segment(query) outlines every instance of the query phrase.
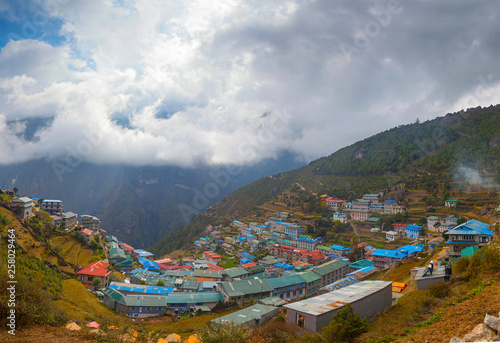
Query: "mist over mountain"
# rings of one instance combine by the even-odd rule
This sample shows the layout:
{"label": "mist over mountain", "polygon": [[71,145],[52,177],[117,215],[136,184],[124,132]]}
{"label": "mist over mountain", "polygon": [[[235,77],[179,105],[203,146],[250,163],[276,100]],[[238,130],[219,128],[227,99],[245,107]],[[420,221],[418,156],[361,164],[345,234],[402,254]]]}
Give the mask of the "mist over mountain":
{"label": "mist over mountain", "polygon": [[9,188],[18,187],[19,194],[48,199],[59,199],[63,201],[65,211],[71,211],[80,215],[87,214],[97,216],[101,221],[101,227],[138,248],[149,246],[180,226],[187,224],[191,217],[201,212],[234,190],[261,177],[296,168],[304,164],[288,153],[283,153],[276,159],[266,159],[255,165],[246,167],[231,166],[215,167],[201,167],[192,169],[169,166],[156,167],[152,166],[141,167],[108,165],[98,165],[82,162],[70,167],[63,161],[36,160],[8,166],[0,166],[0,187]]}

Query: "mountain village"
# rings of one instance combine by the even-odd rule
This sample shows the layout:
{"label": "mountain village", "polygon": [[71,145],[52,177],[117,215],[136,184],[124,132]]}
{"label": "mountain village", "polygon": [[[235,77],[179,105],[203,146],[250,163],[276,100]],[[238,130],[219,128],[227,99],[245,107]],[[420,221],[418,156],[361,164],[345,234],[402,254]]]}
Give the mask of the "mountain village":
{"label": "mountain village", "polygon": [[[346,224],[369,225],[373,234],[378,235],[392,248],[384,248],[384,243],[354,240],[348,245],[338,245],[307,233],[307,222],[293,222],[294,212],[278,212],[262,223],[233,220],[229,226],[207,226],[202,236],[193,243],[193,256],[163,256],[156,260],[154,254],[121,241],[101,228],[99,219],[91,215],[81,215],[79,222],[75,213],[64,211],[62,200],[49,200],[18,196],[13,191],[3,190],[7,194],[13,196],[10,206],[22,220],[34,216],[50,219],[54,225],[69,233],[76,230],[85,242],[95,241],[103,248],[106,258],[82,267],[77,273],[78,279],[108,307],[126,316],[138,319],[172,314],[174,320],[211,313],[214,309],[241,307],[240,311],[214,319],[213,323],[223,324],[228,323],[256,327],[281,313],[286,314],[287,325],[314,332],[320,331],[344,305],[349,303],[362,318],[372,316],[393,306],[408,286],[404,283],[374,280],[377,275],[404,262],[438,252],[437,257],[429,266],[411,269],[411,280],[416,282],[416,289],[424,289],[433,284],[449,280],[452,274],[450,262],[464,256],[470,256],[492,241],[493,231],[489,224],[474,220],[458,222],[458,218],[451,216],[444,218],[429,216],[426,224],[393,223],[383,231],[382,221],[385,216],[403,213],[407,210],[395,200],[383,199],[383,194],[365,194],[362,198],[349,202],[325,195],[317,197],[331,212],[331,217],[323,219]],[[123,282],[111,281],[110,276],[112,269],[123,274]],[[443,207],[457,206],[457,199],[450,199],[443,202]]]}

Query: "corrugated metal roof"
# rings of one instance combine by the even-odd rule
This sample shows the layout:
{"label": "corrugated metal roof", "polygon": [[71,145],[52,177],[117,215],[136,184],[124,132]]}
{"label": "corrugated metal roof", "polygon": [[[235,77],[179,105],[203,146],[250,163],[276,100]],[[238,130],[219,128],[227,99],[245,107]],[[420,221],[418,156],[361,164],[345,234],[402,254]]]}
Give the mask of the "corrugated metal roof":
{"label": "corrugated metal roof", "polygon": [[166,297],[166,304],[180,304],[185,303],[189,304],[200,303],[205,303],[223,301],[221,294],[218,290],[213,292],[196,292],[176,293],[172,293]]}
{"label": "corrugated metal roof", "polygon": [[259,304],[257,304],[244,309],[212,320],[213,323],[224,324],[228,324],[241,325],[267,314],[278,310],[276,307]]}
{"label": "corrugated metal roof", "polygon": [[331,261],[323,264],[319,266],[313,268],[312,271],[321,276],[326,275],[332,272],[345,266],[349,265],[349,262],[341,260],[334,260],[336,261]]}
{"label": "corrugated metal roof", "polygon": [[282,287],[286,287],[303,283],[307,282],[306,281],[302,276],[298,274],[294,274],[294,275],[283,276],[281,277],[269,279],[267,280],[273,289],[281,288]]}
{"label": "corrugated metal roof", "polygon": [[230,297],[239,296],[247,294],[251,294],[269,291],[272,291],[273,287],[269,284],[267,280],[259,279],[246,279],[242,280],[228,282],[223,282],[221,285],[226,292]]}
{"label": "corrugated metal roof", "polygon": [[348,303],[354,302],[392,285],[392,281],[364,281],[351,285],[344,288],[327,293],[308,299],[286,305],[284,307],[315,316],[330,312],[339,308]]}

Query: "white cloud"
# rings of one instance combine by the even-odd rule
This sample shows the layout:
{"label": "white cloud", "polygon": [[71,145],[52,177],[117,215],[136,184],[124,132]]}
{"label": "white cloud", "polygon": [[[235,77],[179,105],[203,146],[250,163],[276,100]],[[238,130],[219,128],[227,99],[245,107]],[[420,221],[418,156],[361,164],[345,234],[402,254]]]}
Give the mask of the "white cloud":
{"label": "white cloud", "polygon": [[[488,2],[464,5],[462,21],[455,20],[459,11],[452,1],[428,6],[403,2],[385,23],[370,33],[368,43],[347,55],[342,44],[354,46],[376,22],[381,11],[389,10],[388,4],[380,2],[375,5],[344,2],[333,4],[326,1],[293,2],[275,1],[260,2],[236,1],[104,1],[100,2],[53,0],[46,2],[45,12],[62,21],[60,34],[66,38],[63,43],[51,45],[47,42],[30,39],[9,42],[0,50],[0,155],[2,163],[13,163],[39,157],[63,158],[76,151],[80,158],[96,163],[125,163],[137,165],[171,164],[189,166],[199,164],[252,163],[287,149],[309,159],[320,157],[367,136],[400,124],[428,119],[472,102],[477,106],[498,102],[498,81],[492,76],[478,98],[476,88],[480,75],[493,75],[499,58],[495,4]],[[8,121],[39,116],[55,118],[50,126],[40,129],[34,142],[20,139],[24,124],[8,125]]]}

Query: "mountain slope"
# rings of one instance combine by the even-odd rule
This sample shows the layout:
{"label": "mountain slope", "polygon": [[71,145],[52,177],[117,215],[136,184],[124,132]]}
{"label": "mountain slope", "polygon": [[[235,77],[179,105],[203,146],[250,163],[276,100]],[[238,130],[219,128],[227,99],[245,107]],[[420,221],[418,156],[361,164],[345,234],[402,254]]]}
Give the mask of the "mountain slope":
{"label": "mountain slope", "polygon": [[39,198],[63,200],[64,209],[79,214],[90,214],[100,218],[102,227],[112,234],[138,248],[144,248],[163,237],[169,232],[189,222],[191,216],[196,215],[232,191],[263,176],[303,165],[290,154],[284,153],[275,159],[268,159],[252,167],[243,168],[229,175],[227,167],[218,167],[190,169],[166,166],[162,167],[102,166],[74,162],[68,170],[68,161],[63,160],[53,161],[38,160],[10,166],[0,166],[0,188],[19,188],[19,193]]}
{"label": "mountain slope", "polygon": [[216,225],[238,217],[252,216],[256,207],[269,201],[294,185],[299,185],[311,193],[321,194],[326,193],[350,200],[360,197],[363,193],[379,191],[389,192],[398,191],[405,183],[410,187],[424,187],[434,194],[439,190],[447,191],[452,187],[463,189],[468,186],[495,187],[499,181],[500,157],[500,105],[484,108],[477,108],[446,115],[426,122],[400,126],[376,135],[339,150],[329,156],[321,158],[301,168],[258,180],[235,191],[220,201],[177,232],[172,233],[154,245],[151,250],[159,254],[164,254],[183,246],[198,236],[205,226],[209,224]]}

